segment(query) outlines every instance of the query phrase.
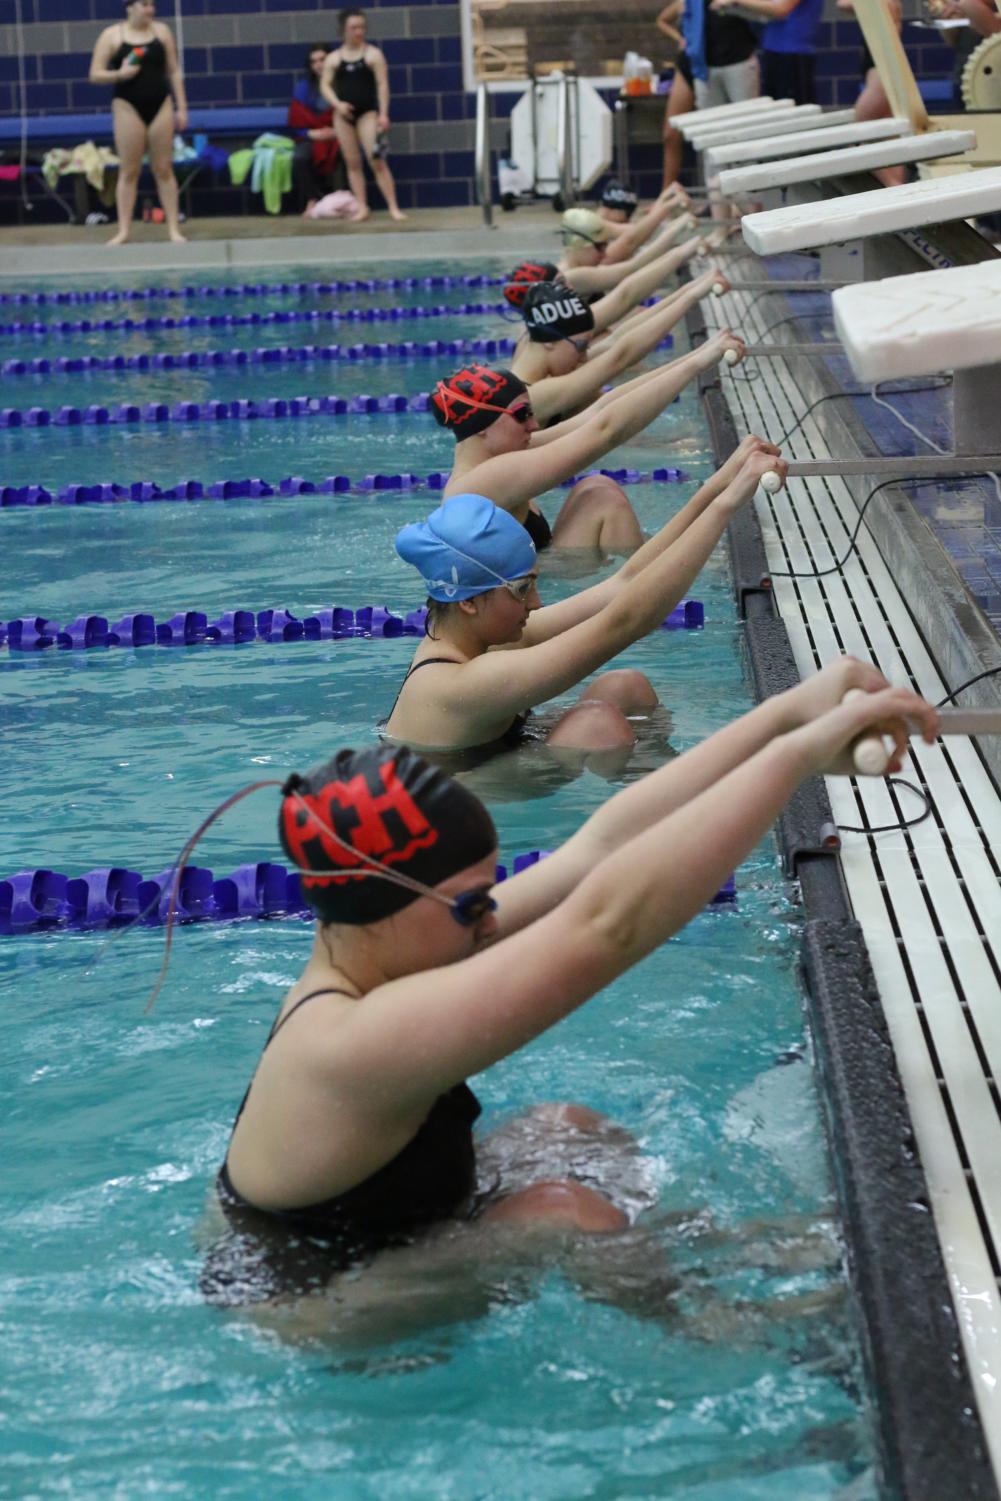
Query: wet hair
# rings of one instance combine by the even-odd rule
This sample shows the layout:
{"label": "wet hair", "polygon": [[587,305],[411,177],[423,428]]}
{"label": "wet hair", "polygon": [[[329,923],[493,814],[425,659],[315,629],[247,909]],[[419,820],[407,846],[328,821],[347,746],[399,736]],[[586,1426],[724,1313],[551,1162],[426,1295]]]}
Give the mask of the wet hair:
{"label": "wet hair", "polygon": [[365,11],[359,8],[346,8],[339,13],[338,20],[339,28],[341,36],[343,37],[348,21],[355,17],[365,18]]}
{"label": "wet hair", "polygon": [[446,602],[435,600],[429,596],[426,600],[425,607],[427,612],[424,627],[424,635],[431,640],[439,640],[438,630],[446,621],[450,612],[454,609],[455,602]]}
{"label": "wet hair", "polygon": [[333,49],[328,43],[317,43],[313,44],[309,47],[305,56],[304,73],[306,80],[312,84],[316,80],[311,67],[313,55],[318,52],[323,51],[326,57]]}

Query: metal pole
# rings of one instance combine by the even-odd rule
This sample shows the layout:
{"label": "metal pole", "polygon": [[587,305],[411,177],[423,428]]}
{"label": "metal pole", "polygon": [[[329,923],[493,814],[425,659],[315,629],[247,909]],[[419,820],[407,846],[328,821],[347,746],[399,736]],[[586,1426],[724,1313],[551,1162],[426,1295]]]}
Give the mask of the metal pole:
{"label": "metal pole", "polygon": [[487,83],[481,83],[477,90],[476,130],[475,135],[475,178],[477,199],[482,209],[485,227],[493,228],[493,217],[490,150],[490,98]]}
{"label": "metal pole", "polygon": [[1001,454],[993,453],[964,455],[953,454],[849,459],[795,460],[788,463],[788,477],[846,476],[851,475],[873,476],[924,477],[931,478],[950,475],[974,475],[1001,471]]}
{"label": "metal pole", "polygon": [[557,110],[557,152],[559,191],[565,208],[571,207],[574,201],[572,150],[572,133],[570,113],[570,99],[569,80],[565,74],[561,74],[558,81]]}

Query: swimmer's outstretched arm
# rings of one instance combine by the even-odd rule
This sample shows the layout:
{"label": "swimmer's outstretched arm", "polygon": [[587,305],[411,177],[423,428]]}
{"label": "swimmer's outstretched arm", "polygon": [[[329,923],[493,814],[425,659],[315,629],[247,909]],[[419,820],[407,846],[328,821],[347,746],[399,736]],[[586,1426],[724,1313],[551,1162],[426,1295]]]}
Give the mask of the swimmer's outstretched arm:
{"label": "swimmer's outstretched arm", "polygon": [[532,385],[530,395],[534,414],[543,428],[549,419],[563,411],[575,411],[590,404],[601,392],[603,387],[653,352],[683,315],[684,311],[698,300],[698,295],[689,288],[680,297],[672,296],[663,299],[646,312],[642,322],[613,340],[599,353],[565,375],[545,377]]}
{"label": "swimmer's outstretched arm", "polygon": [[753,435],[744,439],[725,464],[694,493],[684,507],[629,557],[616,571],[589,588],[533,612],[515,649],[547,640],[593,615],[619,594],[629,581],[671,547],[688,528],[738,475],[745,462],[755,453],[768,456],[768,466],[784,477],[785,467],[775,446]]}
{"label": "swimmer's outstretched arm", "polygon": [[850,688],[869,694],[882,692],[890,686],[876,667],[845,655],[787,692],[771,697],[698,745],[611,797],[553,854],[504,883],[500,917],[500,935],[534,921],[563,900],[598,862],[729,775],[775,740],[837,708]]}
{"label": "swimmer's outstretched arm", "polygon": [[741,354],[743,344],[725,329],[681,359],[659,367],[655,378],[643,383],[632,400],[608,405],[555,441],[535,443],[540,434],[533,434],[529,446],[520,452],[499,455],[483,461],[462,475],[462,487],[469,492],[484,495],[501,508],[514,510],[593,464],[596,460],[646,427],[697,374],[718,364],[728,347]]}
{"label": "swimmer's outstretched arm", "polygon": [[468,958],[380,986],[338,1028],[338,1058],[350,1077],[378,1078],[383,1097],[396,1100],[401,1113],[425,1106],[427,1099],[519,1049],[582,1004],[686,924],[765,835],[792,794],[807,777],[817,774],[853,774],[851,744],[868,730],[888,728],[903,745],[909,718],[931,739],[937,724],[936,711],[907,689],[862,694],[774,738],[720,778],[604,855],[551,910],[511,932],[507,912],[516,905],[519,876],[500,888],[498,916],[506,936]]}
{"label": "swimmer's outstretched arm", "polygon": [[604,293],[619,285],[627,276],[643,268],[662,254],[659,240],[655,240],[636,255],[625,261],[612,265],[603,264],[591,267],[573,267],[563,273],[563,280],[582,296],[589,296],[595,292]]}
{"label": "swimmer's outstretched arm", "polygon": [[[621,283],[592,306],[596,332],[602,332],[618,322],[658,289],[664,282],[691,259],[701,247],[702,241],[697,237],[691,237],[680,245],[667,249],[647,266],[633,272]],[[657,243],[660,247],[669,234],[673,239],[673,230],[661,236]]]}
{"label": "swimmer's outstretched arm", "polygon": [[460,671],[451,673],[440,691],[449,695],[440,702],[445,713],[461,708],[467,718],[499,721],[504,715],[511,718],[573,687],[629,645],[654,629],[684,596],[712,552],[736,511],[753,496],[763,471],[776,463],[770,455],[752,454],[731,485],[720,494],[670,547],[624,584],[603,608],[559,635],[542,642],[486,653],[462,664]]}
{"label": "swimmer's outstretched arm", "polygon": [[[613,227],[613,237],[607,246],[604,261],[605,265],[616,264],[633,257],[649,240],[654,231],[670,216],[674,201],[659,197],[644,214],[638,216],[629,224]],[[672,225],[669,234],[675,230]]]}

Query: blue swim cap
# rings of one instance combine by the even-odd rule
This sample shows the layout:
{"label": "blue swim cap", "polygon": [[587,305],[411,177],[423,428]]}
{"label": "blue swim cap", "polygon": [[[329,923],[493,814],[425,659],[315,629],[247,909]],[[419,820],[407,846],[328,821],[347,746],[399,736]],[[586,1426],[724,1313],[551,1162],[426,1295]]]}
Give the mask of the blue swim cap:
{"label": "blue swim cap", "polygon": [[444,603],[471,598],[532,572],[536,565],[536,550],[523,525],[483,495],[465,494],[450,497],[424,521],[407,526],[397,536],[395,544],[398,555],[419,570],[431,598]]}

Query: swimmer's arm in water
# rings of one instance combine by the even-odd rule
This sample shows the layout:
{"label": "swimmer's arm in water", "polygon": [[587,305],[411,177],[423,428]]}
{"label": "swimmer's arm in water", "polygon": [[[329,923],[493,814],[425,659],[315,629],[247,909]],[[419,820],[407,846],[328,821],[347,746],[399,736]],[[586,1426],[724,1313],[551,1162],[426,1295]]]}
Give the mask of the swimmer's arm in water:
{"label": "swimmer's arm in water", "polygon": [[[592,308],[596,332],[602,332],[618,322],[635,309],[638,314],[644,311],[638,305],[655,291],[697,252],[700,242],[696,236],[679,245],[666,250],[647,266],[633,272],[617,287],[603,296]],[[685,288],[679,288],[672,294],[676,296]]]}
{"label": "swimmer's arm in water", "polygon": [[645,776],[606,801],[566,843],[546,859],[505,882],[499,914],[498,938],[535,920],[565,898],[602,859],[715,784],[778,738],[837,708],[852,687],[866,694],[880,693],[890,686],[876,667],[843,656],[789,691],[773,696],[696,747]]}
{"label": "swimmer's arm in water", "polygon": [[755,455],[761,455],[765,463],[757,462],[743,481],[750,494],[758,485],[763,468],[771,468],[784,477],[785,465],[774,446],[759,438],[746,438],[735,452],[742,459],[738,465],[727,464],[694,493],[685,506],[627,559],[619,569],[589,588],[577,592],[566,599],[533,612],[515,649],[547,640],[595,614],[619,594],[637,574],[650,565],[678,540],[687,529],[730,484],[741,482],[738,478],[744,465]]}
{"label": "swimmer's arm in water", "polygon": [[[600,860],[553,909],[463,960],[389,983],[369,993],[340,1029],[350,1034],[352,1072],[408,1107],[509,1055],[556,1023],[683,927],[764,836],[799,783],[816,773],[851,773],[851,743],[868,729],[891,721],[906,734],[906,719],[915,718],[925,731],[934,728],[935,711],[909,690],[892,689],[851,699],[805,725],[778,736],[683,805],[651,824]],[[516,906],[521,875],[498,888],[498,918],[503,928]]]}

